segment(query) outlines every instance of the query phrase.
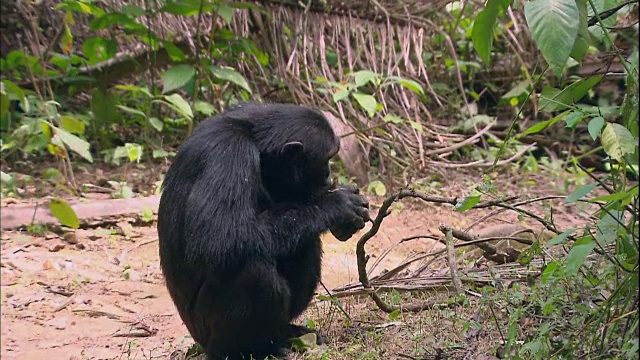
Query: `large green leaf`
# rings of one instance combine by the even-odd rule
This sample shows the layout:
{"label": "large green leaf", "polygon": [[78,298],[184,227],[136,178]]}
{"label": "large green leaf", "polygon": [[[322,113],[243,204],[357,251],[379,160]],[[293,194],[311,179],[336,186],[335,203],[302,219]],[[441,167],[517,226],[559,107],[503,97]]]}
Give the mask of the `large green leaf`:
{"label": "large green leaf", "polygon": [[85,128],[85,123],[82,121],[74,117],[67,115],[61,117],[60,124],[61,128],[73,134],[77,134],[81,135],[84,134]]}
{"label": "large green leaf", "polygon": [[601,138],[602,144],[606,153],[612,158],[620,162],[621,162],[624,156],[628,154],[633,154],[638,146],[638,141],[636,140],[628,129],[621,125],[616,123],[608,123],[602,133]]}
{"label": "large green leaf", "polygon": [[563,110],[573,105],[587,94],[593,87],[599,83],[603,76],[602,75],[598,75],[587,78],[578,80],[565,88],[560,90],[550,87],[546,87],[544,88],[540,97],[540,106],[541,110],[552,111],[558,111]]}
{"label": "large green leaf", "polygon": [[75,229],[79,228],[80,224],[79,220],[75,212],[71,206],[67,202],[63,200],[58,198],[53,198],[49,204],[49,209],[52,215],[58,219],[62,225]]}
{"label": "large green leaf", "polygon": [[76,153],[80,155],[88,161],[93,163],[93,159],[90,150],[90,144],[86,141],[60,128],[54,127],[52,126],[56,135],[62,143],[63,143],[71,150]]}
{"label": "large green leaf", "polygon": [[475,49],[486,64],[489,64],[489,57],[492,50],[494,29],[498,12],[498,0],[488,0],[484,9],[478,13],[475,19],[471,35],[473,43]]}
{"label": "large green leaf", "polygon": [[196,69],[189,65],[180,65],[173,67],[166,70],[162,78],[164,87],[163,88],[163,93],[167,93],[180,88],[187,84],[196,74]]}
{"label": "large green leaf", "polygon": [[581,63],[589,48],[590,42],[590,34],[588,30],[588,15],[587,2],[583,0],[576,0],[577,5],[579,13],[579,26],[576,40],[573,48],[570,55],[572,58]]}
{"label": "large green leaf", "polygon": [[252,92],[245,78],[233,68],[224,66],[217,66],[213,65],[209,67],[211,72],[216,78],[230,82],[239,86],[245,90],[250,93]]}
{"label": "large green leaf", "polygon": [[580,14],[575,0],[535,0],[531,1],[527,1],[524,7],[525,16],[535,42],[540,50],[543,56],[554,72],[556,76],[560,76],[574,46],[578,32],[580,22],[579,20]]}

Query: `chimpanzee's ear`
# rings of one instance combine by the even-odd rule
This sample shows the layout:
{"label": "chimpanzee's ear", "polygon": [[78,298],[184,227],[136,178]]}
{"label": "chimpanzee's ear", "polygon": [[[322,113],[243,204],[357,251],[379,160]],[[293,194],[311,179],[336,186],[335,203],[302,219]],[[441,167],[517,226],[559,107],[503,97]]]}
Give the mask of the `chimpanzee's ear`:
{"label": "chimpanzee's ear", "polygon": [[280,151],[280,156],[291,159],[302,158],[304,150],[304,146],[302,142],[297,141],[293,141],[285,144]]}

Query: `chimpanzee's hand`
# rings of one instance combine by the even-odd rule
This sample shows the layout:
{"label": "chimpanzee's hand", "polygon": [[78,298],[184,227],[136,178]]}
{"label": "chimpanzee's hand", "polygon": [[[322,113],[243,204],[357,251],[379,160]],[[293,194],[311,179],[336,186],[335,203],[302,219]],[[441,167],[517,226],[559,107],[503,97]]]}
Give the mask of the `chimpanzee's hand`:
{"label": "chimpanzee's hand", "polygon": [[359,194],[359,189],[355,186],[351,185],[346,187],[338,188],[330,191],[324,195],[322,200],[324,204],[328,206],[327,209],[330,213],[330,231],[338,240],[343,241],[347,240],[360,229],[364,228],[366,222],[370,220],[369,211],[368,213],[369,204],[366,198]]}

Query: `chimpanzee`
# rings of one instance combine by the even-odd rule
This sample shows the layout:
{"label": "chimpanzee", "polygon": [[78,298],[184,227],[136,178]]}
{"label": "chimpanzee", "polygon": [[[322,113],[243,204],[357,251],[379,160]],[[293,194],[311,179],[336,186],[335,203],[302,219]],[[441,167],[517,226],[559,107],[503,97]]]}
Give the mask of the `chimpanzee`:
{"label": "chimpanzee", "polygon": [[164,180],[158,215],[159,250],[161,266],[169,293],[191,335],[203,348],[210,359],[243,359],[286,355],[290,339],[311,332],[308,328],[290,323],[307,308],[320,279],[322,250],[320,234],[330,229],[342,242],[349,238],[369,221],[368,202],[354,187],[336,188],[330,182],[329,160],[339,151],[339,141],[325,117],[317,110],[289,104],[244,104],[202,122],[180,148]]}

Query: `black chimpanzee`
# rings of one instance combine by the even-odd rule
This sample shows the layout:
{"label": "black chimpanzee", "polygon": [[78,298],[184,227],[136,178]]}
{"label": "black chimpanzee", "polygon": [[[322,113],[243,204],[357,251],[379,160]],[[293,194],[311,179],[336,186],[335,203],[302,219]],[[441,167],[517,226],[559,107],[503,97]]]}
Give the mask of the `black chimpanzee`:
{"label": "black chimpanzee", "polygon": [[262,358],[271,355],[284,356],[290,339],[312,331],[308,328],[291,324],[292,320],[302,313],[310,302],[320,278],[322,250],[320,234],[330,229],[341,241],[347,240],[369,220],[368,204],[355,187],[335,188],[330,183],[328,161],[339,151],[339,141],[325,117],[318,111],[294,105],[276,104],[245,104],[202,122],[182,146],[165,177],[158,215],[158,227],[161,265],[169,293],[190,333],[211,359]]}

